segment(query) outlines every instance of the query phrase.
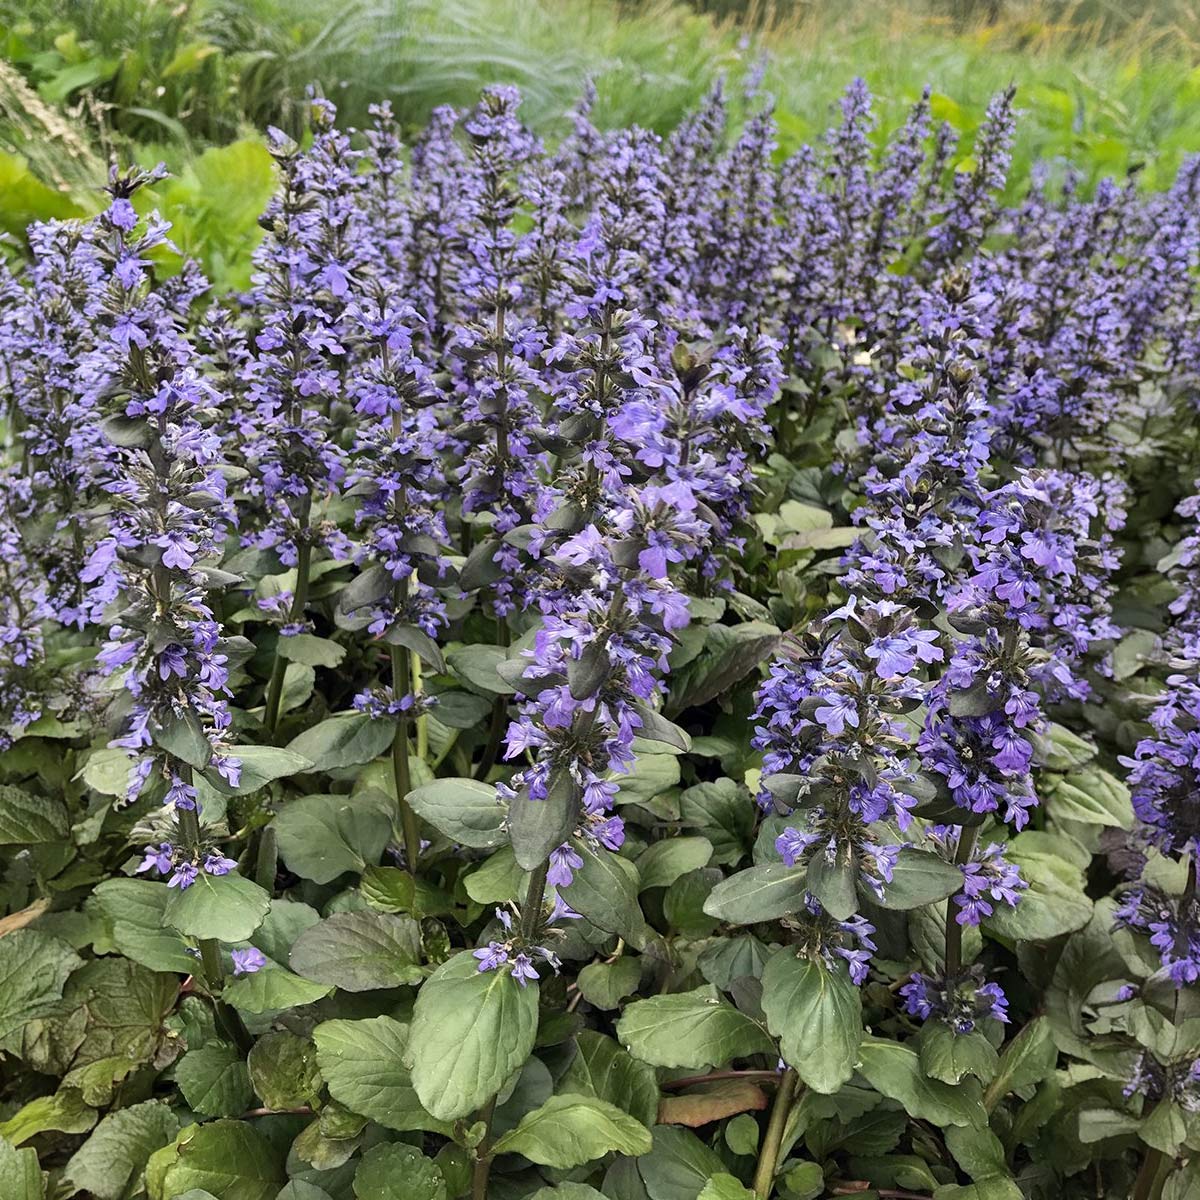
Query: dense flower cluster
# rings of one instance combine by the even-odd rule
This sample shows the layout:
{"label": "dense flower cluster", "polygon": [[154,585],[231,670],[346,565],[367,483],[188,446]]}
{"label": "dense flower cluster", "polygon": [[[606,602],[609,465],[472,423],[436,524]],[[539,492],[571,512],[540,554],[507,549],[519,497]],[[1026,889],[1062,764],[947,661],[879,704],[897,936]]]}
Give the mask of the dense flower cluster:
{"label": "dense flower cluster", "polygon": [[[647,1147],[661,1092],[738,1079],[716,1099],[756,1111],[775,1088],[774,1150],[796,1130],[795,1088],[805,1086],[795,1183],[816,1166],[831,1193],[940,1194],[986,1157],[988,1184],[1039,1140],[1014,1188],[1039,1200],[1098,1127],[1178,1151],[1174,1115],[1197,1110],[1191,986],[1200,982],[1200,534],[1200,497],[1174,507],[1189,483],[1200,346],[1198,163],[1161,197],[1105,183],[1088,198],[1040,179],[1014,208],[1003,202],[1014,94],[998,95],[967,154],[926,93],[886,146],[858,81],[823,141],[780,159],[771,100],[751,93],[736,131],[720,87],[672,134],[595,127],[589,90],[555,146],[525,128],[516,90],[495,86],[464,112],[440,108],[408,150],[385,103],[355,132],[314,92],[306,137],[267,134],[278,179],[245,295],[215,297],[152,208],[162,171],[113,171],[102,213],[33,229],[29,263],[0,272],[0,371],[9,450],[0,474],[0,786],[29,788],[31,801],[3,829],[1,893],[37,921],[35,887],[55,900],[33,940],[70,936],[75,950],[182,974],[169,1043],[147,1053],[182,1091],[200,1131],[241,1121],[315,1118],[291,1147],[324,1195],[325,1164],[418,1154],[421,1138],[447,1139],[446,1178],[484,1195],[495,1147],[522,1172],[516,1195],[538,1190],[537,1106],[637,1105],[619,1144]],[[328,1024],[366,1056],[401,1056],[411,1104],[378,1140]],[[43,1075],[73,1051],[61,987],[35,1037],[4,1039]],[[286,1063],[315,1041],[321,1078],[285,1095],[238,1012]],[[610,1032],[646,1070],[602,1094],[601,1047]],[[1038,1105],[1072,1094],[1066,1117],[1024,1123],[1001,1108],[1037,1088]],[[465,1016],[488,1030],[458,1062],[437,1022]],[[1106,1189],[1134,1196],[1123,1143],[1103,1157]],[[864,1115],[887,1148],[852,1156],[846,1131]],[[192,1085],[234,1052],[228,1096]],[[326,1019],[353,990],[382,993],[345,1021]],[[67,912],[93,881],[118,871],[128,878]],[[573,1158],[551,1182],[601,1183]],[[730,1136],[715,1161],[749,1179]],[[182,1147],[155,1132],[155,1172]],[[1024,1047],[1001,1072],[1008,1022]],[[1088,1069],[1055,1072],[1060,1052]]]}

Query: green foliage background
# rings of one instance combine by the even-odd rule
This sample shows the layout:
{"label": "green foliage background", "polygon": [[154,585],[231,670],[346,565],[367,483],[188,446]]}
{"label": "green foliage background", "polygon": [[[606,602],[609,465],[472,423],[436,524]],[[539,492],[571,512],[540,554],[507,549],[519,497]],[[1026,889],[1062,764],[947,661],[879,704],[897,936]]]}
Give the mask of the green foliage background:
{"label": "green foliage background", "polygon": [[167,162],[177,176],[154,199],[175,228],[181,250],[200,257],[218,287],[242,285],[257,232],[254,218],[270,189],[270,168],[259,134],[270,123],[299,134],[304,88],[315,81],[338,104],[348,124],[363,124],[368,103],[387,97],[407,130],[419,129],[437,104],[469,105],[485,84],[506,80],[523,88],[525,120],[553,139],[588,77],[598,89],[597,121],[605,125],[643,124],[665,132],[722,76],[737,99],[749,74],[765,60],[764,86],[778,101],[782,154],[820,134],[839,93],[856,73],[866,77],[877,100],[881,131],[891,128],[927,83],[934,89],[934,115],[961,130],[963,161],[990,96],[1015,80],[1022,111],[1011,182],[1019,188],[1035,162],[1074,163],[1090,185],[1099,177],[1136,170],[1144,187],[1166,186],[1186,152],[1200,148],[1199,13],[1191,0],[1162,0],[1148,7],[1007,0],[910,0],[906,3],[696,0],[696,8],[662,0],[204,0],[178,5],[132,0],[0,0],[0,223],[14,251],[29,220],[95,210],[98,184],[111,157]]}

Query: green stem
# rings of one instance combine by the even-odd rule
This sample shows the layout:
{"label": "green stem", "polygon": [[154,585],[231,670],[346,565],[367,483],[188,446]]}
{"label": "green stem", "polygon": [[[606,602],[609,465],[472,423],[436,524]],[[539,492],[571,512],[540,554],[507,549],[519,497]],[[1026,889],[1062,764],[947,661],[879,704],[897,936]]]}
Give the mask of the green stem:
{"label": "green stem", "polygon": [[1164,1154],[1159,1150],[1150,1148],[1144,1159],[1136,1179],[1132,1200],[1156,1200],[1162,1190],[1157,1186],[1165,1158]]}
{"label": "green stem", "polygon": [[[409,718],[401,717],[398,721],[392,745],[393,775],[407,868],[411,874],[416,875],[420,851],[420,835],[416,816],[406,799],[412,789],[409,765]],[[402,695],[410,678],[409,650],[393,644],[390,648],[393,690],[396,699]],[[398,612],[405,598],[406,582],[396,586],[396,605]]]}
{"label": "green stem", "polygon": [[491,1125],[498,1097],[493,1097],[479,1113],[479,1119],[485,1123],[487,1130],[483,1140],[475,1151],[476,1156],[472,1176],[472,1185],[471,1192],[472,1200],[486,1200],[488,1183],[492,1158],[490,1147],[490,1140]]}
{"label": "green stem", "polygon": [[[498,695],[494,699],[487,741],[482,758],[474,773],[474,778],[481,781],[485,780],[498,759],[507,723],[508,706],[506,696]],[[511,641],[507,619],[498,618],[498,644],[503,647],[507,647]]]}
{"label": "green stem", "polygon": [[[218,1022],[243,1053],[248,1053],[254,1043],[237,1012],[221,1000],[218,993],[223,984],[224,976],[219,939],[201,938],[198,943],[203,975],[212,997]],[[179,826],[187,851],[195,857],[199,857],[201,850],[201,837],[198,811],[191,809],[180,809],[178,813]],[[190,782],[190,770],[185,770],[186,775]]]}
{"label": "green stem", "polygon": [[[958,974],[961,968],[962,927],[956,919],[957,905],[952,895],[947,901],[945,924],[945,979],[949,982]],[[958,844],[955,856],[955,863],[960,866],[969,862],[977,841],[979,832],[979,826],[966,826],[960,828]]]}
{"label": "green stem", "polygon": [[759,1200],[767,1200],[772,1192],[783,1137],[797,1088],[798,1077],[794,1069],[788,1068],[780,1080],[771,1112],[764,1142],[760,1151],[753,1181],[753,1189]]}
{"label": "green stem", "polygon": [[[277,651],[273,665],[266,698],[263,722],[268,735],[272,740],[278,723],[287,663]],[[288,622],[292,623],[302,617],[307,601],[312,548],[308,542],[301,542],[298,548],[296,589],[289,609]]]}
{"label": "green stem", "polygon": [[540,923],[549,866],[548,858],[531,873],[521,909],[521,935],[526,944],[532,943],[537,935]]}

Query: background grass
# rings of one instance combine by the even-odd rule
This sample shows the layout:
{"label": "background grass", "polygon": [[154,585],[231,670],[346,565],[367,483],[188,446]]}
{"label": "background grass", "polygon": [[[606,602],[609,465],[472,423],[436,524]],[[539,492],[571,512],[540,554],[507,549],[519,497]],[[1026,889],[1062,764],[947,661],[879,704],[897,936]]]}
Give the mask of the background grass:
{"label": "background grass", "polygon": [[[178,0],[0,0],[0,152],[0,226],[16,234],[31,217],[93,208],[96,185],[109,158],[165,159],[180,176],[161,201],[184,218],[181,239],[223,278],[240,279],[254,228],[232,229],[229,211],[248,212],[237,197],[270,185],[266,157],[247,148],[269,122],[300,133],[305,85],[315,82],[338,103],[347,124],[362,124],[370,101],[388,97],[408,131],[416,131],[437,104],[468,105],[488,82],[507,81],[522,87],[528,123],[553,139],[588,77],[599,91],[595,119],[604,126],[637,122],[665,132],[720,78],[725,77],[737,119],[742,85],[765,60],[764,89],[777,100],[781,154],[821,135],[848,80],[862,74],[876,94],[882,138],[929,83],[936,113],[962,131],[964,158],[991,94],[1015,81],[1021,113],[1011,188],[1022,188],[1035,161],[1073,162],[1088,181],[1136,169],[1144,187],[1165,187],[1187,153],[1200,150],[1200,0],[1163,0],[1145,7],[1108,0],[930,0],[888,4],[885,0],[697,0],[690,6],[670,0]],[[213,147],[238,147],[215,158]]]}

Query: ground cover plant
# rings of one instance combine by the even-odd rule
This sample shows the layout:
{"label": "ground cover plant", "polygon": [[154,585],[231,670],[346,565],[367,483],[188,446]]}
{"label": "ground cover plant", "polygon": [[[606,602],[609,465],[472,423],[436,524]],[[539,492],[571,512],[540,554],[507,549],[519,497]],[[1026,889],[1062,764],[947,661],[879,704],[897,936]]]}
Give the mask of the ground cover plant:
{"label": "ground cover plant", "polygon": [[674,1200],[846,1196],[980,1200],[1200,1196],[1200,918],[1195,875],[1200,759],[1198,160],[1166,192],[1035,180],[1015,205],[1002,200],[1015,119],[1012,90],[996,95],[965,170],[926,96],[878,151],[868,90],[857,82],[825,138],[780,160],[770,99],[740,96],[751,116],[731,133],[719,88],[671,134],[595,128],[585,94],[565,140],[548,148],[521,123],[519,94],[497,86],[464,111],[442,108],[407,148],[385,103],[354,134],[313,94],[304,138],[268,132],[278,178],[247,289],[213,290],[195,263],[172,269],[169,229],[146,199],[162,172],[114,168],[101,214],[34,226],[29,260],[0,275],[0,362],[8,452],[0,483],[0,696],[5,734],[0,763],[0,1193],[15,1200],[449,1200],[460,1197]]}

